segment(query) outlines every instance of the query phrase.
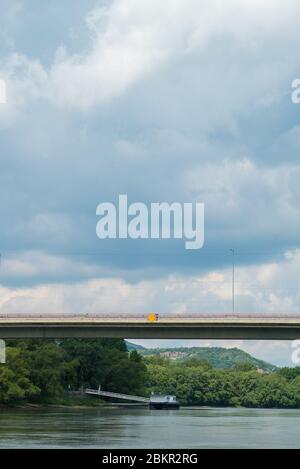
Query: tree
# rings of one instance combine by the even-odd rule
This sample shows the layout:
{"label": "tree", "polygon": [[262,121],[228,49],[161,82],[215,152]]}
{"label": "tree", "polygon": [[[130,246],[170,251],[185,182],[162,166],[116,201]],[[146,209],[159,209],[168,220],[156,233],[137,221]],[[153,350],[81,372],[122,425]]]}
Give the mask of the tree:
{"label": "tree", "polygon": [[296,379],[299,375],[300,377],[300,367],[290,368],[289,368],[286,367],[279,370],[279,375],[283,377],[289,381]]}
{"label": "tree", "polygon": [[239,362],[241,363],[237,363],[234,368],[236,372],[245,372],[256,371],[256,367],[254,364],[247,362]]}
{"label": "tree", "polygon": [[8,347],[6,353],[7,361],[5,365],[0,365],[0,404],[10,404],[35,398],[40,395],[40,389],[31,382],[30,377],[30,368],[22,356],[22,352],[20,349]]}
{"label": "tree", "polygon": [[99,385],[108,390],[113,392],[136,393],[142,391],[145,380],[146,368],[138,353],[134,351],[129,355],[124,341],[120,339],[67,339],[61,342],[61,346],[70,360],[77,360],[76,375],[73,385],[78,388],[83,387],[98,388]]}
{"label": "tree", "polygon": [[39,394],[34,398],[44,401],[61,395],[67,387],[68,383],[73,381],[77,364],[76,361],[69,360],[64,350],[59,346],[58,342],[54,340],[36,339],[28,339],[26,340],[12,340],[8,341],[8,345],[15,347],[19,352],[28,370],[28,377],[31,383],[39,389]]}
{"label": "tree", "polygon": [[30,369],[30,378],[33,383],[40,388],[40,397],[43,399],[47,399],[61,395],[64,391],[69,383],[73,381],[76,374],[77,361],[68,359],[66,352],[53,341],[35,340],[24,352],[24,357],[28,362]]}
{"label": "tree", "polygon": [[[300,375],[293,379],[289,380],[277,373],[261,375],[251,364],[240,364],[230,371],[226,370],[209,368],[206,364],[198,360],[189,360],[185,362],[177,362],[163,361],[157,364],[155,360],[147,359],[148,377],[148,385],[149,391],[175,394],[182,405],[236,406],[270,408],[294,408],[300,406]],[[297,371],[292,374],[285,372],[290,378],[297,375]]]}

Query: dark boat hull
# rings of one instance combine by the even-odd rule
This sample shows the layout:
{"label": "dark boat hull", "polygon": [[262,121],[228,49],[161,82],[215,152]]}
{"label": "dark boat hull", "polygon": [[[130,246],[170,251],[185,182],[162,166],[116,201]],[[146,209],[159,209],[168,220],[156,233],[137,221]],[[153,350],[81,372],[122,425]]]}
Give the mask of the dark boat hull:
{"label": "dark boat hull", "polygon": [[180,408],[180,405],[177,403],[153,403],[153,402],[149,404],[150,409],[161,410],[176,410]]}

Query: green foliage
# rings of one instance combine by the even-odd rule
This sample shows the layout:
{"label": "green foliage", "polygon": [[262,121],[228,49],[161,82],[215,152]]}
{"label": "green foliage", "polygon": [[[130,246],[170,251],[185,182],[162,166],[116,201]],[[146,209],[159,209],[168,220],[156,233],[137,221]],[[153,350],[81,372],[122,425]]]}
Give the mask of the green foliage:
{"label": "green foliage", "polygon": [[[274,372],[278,370],[275,366],[255,358],[243,351],[236,348],[231,349],[227,349],[216,347],[194,347],[190,348],[182,347],[177,348],[155,349],[140,349],[139,351],[144,357],[157,356],[166,357],[178,362],[182,361],[186,362],[187,360],[196,359],[203,361],[209,362],[213,368],[226,369],[232,369],[241,364],[243,365],[248,364],[253,366],[253,368],[269,372]],[[131,350],[135,345],[129,344]]]}
{"label": "green foliage", "polygon": [[237,371],[243,372],[256,371],[256,368],[254,364],[247,362],[245,363],[239,363],[235,365],[234,369]]}
{"label": "green foliage", "polygon": [[31,399],[34,398],[40,394],[40,389],[31,382],[30,377],[30,369],[23,357],[20,349],[8,347],[6,354],[7,361],[6,365],[0,365],[0,403],[5,404],[10,404]]}
{"label": "green foliage", "polygon": [[293,380],[299,376],[300,376],[300,367],[297,367],[293,368],[283,368],[279,371],[280,375],[287,379],[288,381]]}
{"label": "green foliage", "polygon": [[128,354],[125,341],[117,339],[99,339],[91,340],[70,339],[59,342],[52,340],[12,340],[7,342],[7,363],[0,366],[0,405],[16,404],[20,402],[58,402],[64,398],[65,390],[87,387],[98,388],[99,384],[111,391],[143,394],[146,380],[146,367],[140,355],[135,351]]}
{"label": "green foliage", "polygon": [[28,362],[30,369],[30,379],[40,390],[40,397],[45,400],[54,397],[59,396],[63,393],[67,383],[75,378],[77,360],[69,360],[64,350],[53,341],[36,340],[31,342],[29,347],[24,350],[24,359]]}
{"label": "green foliage", "polygon": [[148,392],[154,391],[169,394],[175,394],[182,405],[217,406],[238,406],[258,408],[300,408],[300,375],[294,372],[296,378],[288,380],[279,373],[261,374],[249,364],[240,364],[231,370],[214,369],[205,362],[194,360],[176,362],[162,359],[162,357],[150,357],[146,359],[148,370]]}
{"label": "green foliage", "polygon": [[75,378],[71,384],[73,388],[88,387],[97,389],[99,385],[112,392],[133,393],[144,392],[143,386],[145,382],[146,368],[139,355],[135,350],[128,355],[125,342],[119,339],[66,339],[60,344],[70,360],[77,360],[76,374]]}
{"label": "green foliage", "polygon": [[136,350],[127,351],[125,341],[117,339],[67,339],[59,342],[52,340],[12,340],[7,342],[7,364],[0,366],[0,405],[8,405],[24,402],[74,402],[65,395],[65,391],[71,389],[76,390],[82,387],[98,388],[99,384],[105,390],[141,395],[148,395],[152,392],[175,394],[182,405],[217,406],[238,406],[262,408],[300,408],[300,368],[285,368],[279,371],[266,373],[257,370],[256,364],[248,360],[242,361],[243,353],[231,369],[221,369],[212,366],[212,362],[200,354],[191,354],[183,360],[173,360],[158,354],[144,357]]}

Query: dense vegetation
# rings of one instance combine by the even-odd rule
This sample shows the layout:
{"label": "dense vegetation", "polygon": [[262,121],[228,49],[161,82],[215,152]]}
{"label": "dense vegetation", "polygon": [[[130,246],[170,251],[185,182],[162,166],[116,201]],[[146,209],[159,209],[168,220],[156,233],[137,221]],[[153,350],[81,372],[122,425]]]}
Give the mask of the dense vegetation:
{"label": "dense vegetation", "polygon": [[146,359],[148,366],[148,380],[149,387],[152,391],[176,395],[179,401],[184,405],[215,406],[237,406],[261,408],[300,408],[300,367],[292,370],[284,369],[276,373],[264,374],[260,373],[250,364],[240,364],[231,370],[214,369],[210,363],[193,358],[184,362],[169,361],[160,357],[150,357]]}
{"label": "dense vegetation", "polygon": [[73,339],[69,339],[59,342],[52,340],[39,340],[7,341],[7,365],[0,365],[0,404],[5,405],[21,402],[45,403],[62,396],[66,390],[76,390],[87,387],[98,388],[99,384],[104,388],[114,391],[143,394],[146,380],[146,368],[137,352],[133,350],[129,355],[124,341],[117,339],[93,339],[89,340]]}
{"label": "dense vegetation", "polygon": [[0,405],[8,405],[22,403],[50,403],[62,398],[67,390],[77,390],[87,387],[98,388],[99,384],[106,390],[142,395],[148,395],[152,392],[175,394],[182,405],[228,406],[296,408],[300,408],[300,368],[284,369],[265,374],[252,363],[238,363],[230,369],[216,369],[208,360],[199,360],[196,356],[183,360],[172,360],[157,356],[142,357],[135,349],[128,352],[124,341],[117,339],[69,339],[60,341],[44,340],[7,341],[7,365],[0,365]]}
{"label": "dense vegetation", "polygon": [[140,346],[136,346],[135,344],[127,343],[128,350],[136,349],[144,356],[158,355],[164,357],[170,357],[174,360],[179,361],[184,361],[191,358],[197,358],[200,360],[208,360],[214,368],[226,369],[230,369],[241,363],[245,363],[253,365],[254,367],[265,371],[272,372],[278,370],[275,366],[261,360],[257,359],[243,351],[237,348],[228,349],[217,347],[197,347],[185,348],[187,347],[171,348],[147,349]]}

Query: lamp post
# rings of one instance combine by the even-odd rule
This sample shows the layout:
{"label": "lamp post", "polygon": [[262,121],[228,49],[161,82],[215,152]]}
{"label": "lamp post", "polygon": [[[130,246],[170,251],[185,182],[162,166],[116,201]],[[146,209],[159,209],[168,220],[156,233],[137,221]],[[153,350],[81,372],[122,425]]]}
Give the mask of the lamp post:
{"label": "lamp post", "polygon": [[235,249],[231,248],[230,251],[232,254],[232,312],[234,315],[235,311]]}

